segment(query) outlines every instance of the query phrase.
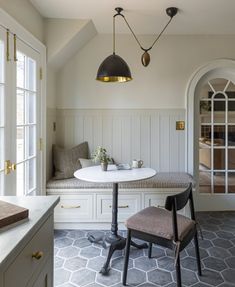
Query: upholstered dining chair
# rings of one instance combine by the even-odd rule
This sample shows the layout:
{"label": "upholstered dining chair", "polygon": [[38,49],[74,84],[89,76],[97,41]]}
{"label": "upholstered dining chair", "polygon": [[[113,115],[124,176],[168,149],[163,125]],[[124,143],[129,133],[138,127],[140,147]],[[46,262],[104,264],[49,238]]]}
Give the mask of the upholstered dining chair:
{"label": "upholstered dining chair", "polygon": [[[131,239],[132,237],[144,240],[149,242],[148,258],[151,258],[152,246],[153,243],[165,247],[169,248],[175,251],[175,263],[176,271],[177,287],[181,287],[180,253],[191,241],[194,238],[196,256],[197,260],[198,273],[201,277],[201,267],[197,229],[197,224],[195,216],[192,188],[192,184],[190,184],[186,190],[175,195],[167,196],[165,203],[165,208],[155,207],[151,206],[144,209],[127,219],[126,223],[127,231],[127,236],[125,257],[123,275],[123,285],[126,285]],[[186,217],[177,213],[177,211],[185,207],[188,202],[190,207],[191,218]]]}

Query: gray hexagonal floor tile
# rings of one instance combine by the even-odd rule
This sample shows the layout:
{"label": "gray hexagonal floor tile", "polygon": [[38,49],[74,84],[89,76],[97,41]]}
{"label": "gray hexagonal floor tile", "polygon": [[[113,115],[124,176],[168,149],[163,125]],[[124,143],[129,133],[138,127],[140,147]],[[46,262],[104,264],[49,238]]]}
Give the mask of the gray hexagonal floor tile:
{"label": "gray hexagonal floor tile", "polygon": [[235,269],[235,257],[232,257],[225,259],[225,261],[230,268]]}
{"label": "gray hexagonal floor tile", "polygon": [[100,271],[102,267],[105,262],[106,258],[104,257],[99,256],[88,260],[88,264],[87,267],[93,270],[98,272]]}
{"label": "gray hexagonal floor tile", "polygon": [[203,239],[204,240],[200,239],[199,240],[199,244],[200,248],[206,249],[213,246],[213,243],[212,245],[211,240]]}
{"label": "gray hexagonal floor tile", "polygon": [[230,248],[228,251],[232,254],[230,255],[235,256],[235,247]]}
{"label": "gray hexagonal floor tile", "polygon": [[[216,233],[212,232],[213,231],[203,230],[202,235],[203,233],[203,238],[206,239],[210,240],[216,238],[217,238],[217,237]],[[221,232],[220,230],[219,232]]]}
{"label": "gray hexagonal floor tile", "polygon": [[218,225],[210,224],[206,224],[208,223],[201,225],[202,230],[205,230],[214,232],[219,230],[219,226]]}
{"label": "gray hexagonal floor tile", "polygon": [[232,282],[234,285],[235,281],[235,273],[234,269],[227,269],[223,271],[222,270],[222,275],[226,281],[226,282],[231,284]]}
{"label": "gray hexagonal floor tile", "polygon": [[63,238],[55,239],[54,243],[55,247],[60,248],[67,247],[71,245],[72,245],[73,241],[74,240],[64,237],[66,238]]}
{"label": "gray hexagonal floor tile", "polygon": [[133,259],[135,259],[144,255],[144,253],[143,249],[130,248],[132,249],[130,249],[130,253],[129,257]]}
{"label": "gray hexagonal floor tile", "polygon": [[77,247],[82,248],[87,247],[92,245],[87,238],[82,238],[75,240],[73,245]]}
{"label": "gray hexagonal floor tile", "polygon": [[[154,258],[158,259],[166,255],[166,253],[165,249],[161,248],[157,246],[153,246],[152,251],[152,258]],[[147,257],[148,253],[148,249],[144,249],[144,255],[146,255]]]}
{"label": "gray hexagonal floor tile", "polygon": [[162,286],[166,285],[172,282],[172,277],[170,272],[165,271],[158,269],[154,269],[156,270],[150,271],[147,274],[148,280],[152,283]]}
{"label": "gray hexagonal floor tile", "polygon": [[203,262],[206,268],[207,268],[217,271],[221,271],[227,268],[227,267],[223,260],[218,258],[213,257],[209,257],[205,259],[204,258]]}
{"label": "gray hexagonal floor tile", "polygon": [[212,240],[212,241],[215,246],[221,247],[227,249],[233,247],[232,243],[229,241],[225,239],[221,238],[219,238]]}
{"label": "gray hexagonal floor tile", "polygon": [[54,233],[54,237],[55,239],[59,238],[66,237],[66,236],[68,233],[68,231],[66,230],[58,230],[60,229],[56,230],[55,228]]}
{"label": "gray hexagonal floor tile", "polygon": [[57,257],[54,257],[54,268],[61,268],[63,265],[65,260],[61,258]]}
{"label": "gray hexagonal floor tile", "polygon": [[69,230],[67,236],[68,237],[73,239],[77,239],[81,238],[86,237],[85,234],[86,236],[86,232],[81,230]]}
{"label": "gray hexagonal floor tile", "polygon": [[[187,248],[186,250],[189,256],[196,258],[194,257],[196,257],[195,254],[195,247],[189,247],[191,248]],[[200,248],[200,258],[202,259],[208,257],[209,255],[207,251],[207,250]]]}
{"label": "gray hexagonal floor tile", "polygon": [[64,266],[68,269],[72,271],[75,271],[83,268],[86,267],[87,261],[86,259],[79,257],[75,257],[73,258],[67,259]]}
{"label": "gray hexagonal floor tile", "polygon": [[201,282],[206,283],[212,286],[218,286],[218,285],[223,283],[224,281],[221,275],[220,274],[220,273],[207,269],[204,269],[202,273],[202,276],[200,277],[199,278]]}
{"label": "gray hexagonal floor tile", "polygon": [[87,247],[86,247],[81,250],[80,255],[81,256],[88,258],[92,258],[96,257],[100,255],[101,251],[99,248],[91,246]]}
{"label": "gray hexagonal floor tile", "polygon": [[129,269],[127,275],[127,284],[130,285],[138,285],[142,283],[146,282],[146,273],[142,271],[135,268],[131,268],[133,269]]}
{"label": "gray hexagonal floor tile", "polygon": [[62,269],[56,269],[56,271],[54,275],[54,285],[57,286],[62,284],[68,282],[71,274],[72,273],[66,270],[61,268]]}
{"label": "gray hexagonal floor tile", "polygon": [[134,263],[135,267],[144,271],[148,271],[154,269],[152,268],[156,268],[157,264],[156,266],[156,260],[152,258],[150,260],[149,258],[145,256],[146,257],[142,256],[144,257],[140,257],[134,260]]}
{"label": "gray hexagonal floor tile", "polygon": [[219,258],[220,259],[224,259],[230,257],[230,253],[225,249],[220,247],[212,247],[208,249],[209,254],[213,257]]}
{"label": "gray hexagonal floor tile", "polygon": [[[190,286],[198,282],[197,276],[196,276],[195,272],[181,268],[181,272],[182,284],[186,286]],[[176,272],[174,270],[173,274],[174,280],[176,283]]]}
{"label": "gray hexagonal floor tile", "polygon": [[121,272],[116,270],[111,269],[108,274],[109,275],[105,276],[99,273],[97,274],[96,281],[98,283],[106,286],[110,286],[121,282]]}
{"label": "gray hexagonal floor tile", "polygon": [[94,282],[96,275],[96,273],[95,272],[88,269],[81,269],[81,270],[74,272],[71,277],[71,282],[76,285],[79,286],[84,286]]}
{"label": "gray hexagonal floor tile", "polygon": [[198,270],[197,266],[197,262],[196,258],[192,257],[188,256],[190,257],[186,257],[181,260],[181,266],[185,268],[186,269],[193,271],[197,271]]}
{"label": "gray hexagonal floor tile", "polygon": [[165,269],[167,271],[173,271],[175,270],[174,259],[174,258],[168,256],[164,256],[166,257],[163,257],[157,260],[158,267],[162,269]]}
{"label": "gray hexagonal floor tile", "polygon": [[[114,269],[116,269],[120,271],[123,271],[124,261],[124,257],[120,257],[112,259],[111,263],[111,267]],[[130,269],[133,268],[133,259],[129,258],[128,268]]]}
{"label": "gray hexagonal floor tile", "polygon": [[62,249],[60,249],[60,251],[58,252],[58,256],[65,258],[69,258],[77,256],[79,251],[76,247],[68,246],[70,247],[66,247]]}
{"label": "gray hexagonal floor tile", "polygon": [[219,231],[216,233],[219,238],[221,238],[229,240],[234,238],[234,237],[233,233],[225,231]]}

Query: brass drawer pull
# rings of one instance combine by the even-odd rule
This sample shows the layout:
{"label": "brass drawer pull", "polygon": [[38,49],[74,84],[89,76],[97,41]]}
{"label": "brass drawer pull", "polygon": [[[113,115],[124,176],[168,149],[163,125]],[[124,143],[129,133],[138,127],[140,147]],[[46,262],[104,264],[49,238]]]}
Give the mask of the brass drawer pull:
{"label": "brass drawer pull", "polygon": [[71,206],[61,205],[61,208],[68,209],[74,209],[82,207],[79,205]]}
{"label": "brass drawer pull", "polygon": [[[117,207],[119,208],[129,208],[129,205],[121,205],[119,206]],[[109,208],[112,208],[112,205],[110,205]]]}
{"label": "brass drawer pull", "polygon": [[38,252],[34,252],[32,255],[32,258],[34,258],[38,260],[42,258],[43,256],[43,252],[41,251],[36,251]]}

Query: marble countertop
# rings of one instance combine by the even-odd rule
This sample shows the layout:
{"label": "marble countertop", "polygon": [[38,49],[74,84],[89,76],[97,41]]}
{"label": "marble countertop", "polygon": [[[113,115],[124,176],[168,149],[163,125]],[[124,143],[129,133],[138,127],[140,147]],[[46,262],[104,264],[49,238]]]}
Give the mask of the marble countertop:
{"label": "marble countertop", "polygon": [[0,200],[24,207],[29,209],[29,218],[13,224],[0,229],[0,267],[7,260],[10,255],[16,254],[18,249],[24,244],[25,240],[27,240],[30,233],[36,231],[39,225],[41,225],[48,215],[53,212],[54,207],[58,204],[59,200],[59,196],[30,196],[26,197],[8,196],[0,196]]}

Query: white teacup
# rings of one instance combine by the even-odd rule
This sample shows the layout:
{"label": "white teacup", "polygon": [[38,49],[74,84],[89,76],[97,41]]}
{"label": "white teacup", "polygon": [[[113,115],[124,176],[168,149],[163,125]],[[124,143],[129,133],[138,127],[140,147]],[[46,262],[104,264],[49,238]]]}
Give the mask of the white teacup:
{"label": "white teacup", "polygon": [[141,168],[143,164],[143,161],[141,160],[133,160],[132,163],[132,168]]}

